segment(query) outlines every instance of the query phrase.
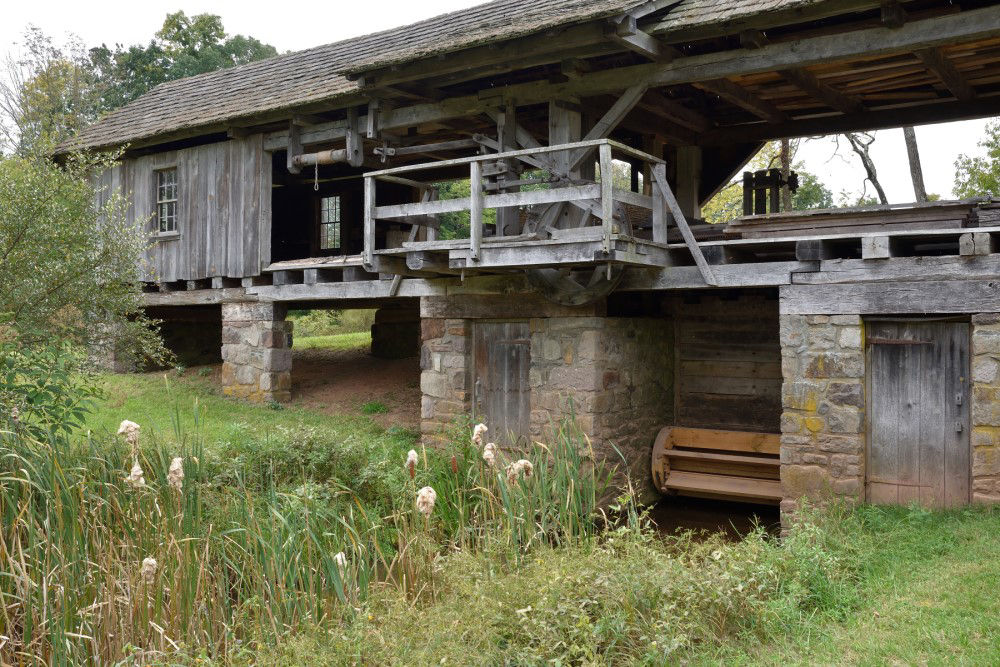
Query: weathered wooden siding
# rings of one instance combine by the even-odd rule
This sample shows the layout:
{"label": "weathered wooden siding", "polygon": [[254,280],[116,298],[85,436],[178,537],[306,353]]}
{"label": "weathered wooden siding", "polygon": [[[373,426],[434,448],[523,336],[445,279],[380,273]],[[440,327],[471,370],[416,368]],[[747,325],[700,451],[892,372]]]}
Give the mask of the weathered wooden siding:
{"label": "weathered wooden siding", "polygon": [[[239,139],[125,159],[120,165],[99,176],[98,204],[102,203],[112,191],[119,190],[129,196],[131,203],[126,214],[129,220],[150,234],[151,245],[145,256],[145,279],[151,281],[196,280],[220,276],[238,278],[258,275],[270,261],[271,225],[271,158],[263,149],[263,135],[257,134]],[[154,236],[155,185],[154,170],[175,167],[178,171],[178,237],[158,239]]]}
{"label": "weathered wooden siding", "polygon": [[686,426],[778,433],[780,429],[782,375],[779,336],[778,300],[757,292],[749,292],[730,298],[706,294],[691,298],[675,297],[669,300],[675,328],[675,424]]}

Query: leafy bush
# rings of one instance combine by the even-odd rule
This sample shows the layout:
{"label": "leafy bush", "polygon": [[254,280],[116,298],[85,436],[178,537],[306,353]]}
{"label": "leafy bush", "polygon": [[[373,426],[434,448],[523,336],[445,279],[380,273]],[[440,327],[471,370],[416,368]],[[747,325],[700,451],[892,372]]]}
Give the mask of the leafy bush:
{"label": "leafy bush", "polygon": [[91,399],[98,394],[93,377],[79,371],[84,365],[80,351],[68,344],[55,342],[27,347],[0,341],[0,427],[41,439],[52,437],[64,439],[76,428],[82,426],[84,417],[89,411]]}
{"label": "leafy bush", "polygon": [[396,499],[405,485],[405,475],[401,464],[411,440],[406,434],[378,440],[383,449],[374,449],[372,435],[357,430],[325,431],[310,427],[279,427],[272,431],[260,433],[245,425],[237,425],[220,451],[217,483],[227,487],[238,483],[260,492],[272,486],[281,489],[295,489],[305,483],[320,484],[330,489],[329,497],[339,496],[349,503],[351,495],[334,493],[346,488],[365,506],[386,511],[394,507]]}

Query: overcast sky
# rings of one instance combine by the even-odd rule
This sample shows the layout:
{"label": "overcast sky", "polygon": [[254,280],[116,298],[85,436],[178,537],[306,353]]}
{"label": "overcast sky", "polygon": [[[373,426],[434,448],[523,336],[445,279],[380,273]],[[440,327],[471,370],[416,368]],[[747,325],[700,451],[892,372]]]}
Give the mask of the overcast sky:
{"label": "overcast sky", "polygon": [[[284,51],[296,50],[405,24],[445,12],[481,3],[474,0],[386,0],[302,2],[284,4],[254,0],[127,0],[95,1],[37,0],[5,3],[0,30],[0,50],[10,53],[27,25],[32,23],[59,41],[70,33],[78,35],[87,45],[146,43],[160,26],[166,13],[182,9],[190,15],[207,12],[222,15],[227,32],[251,35]],[[959,153],[979,153],[977,145],[985,120],[917,127],[927,191],[951,197],[955,159]],[[833,157],[833,143],[826,140],[805,142],[797,155],[836,195],[845,190],[857,196],[864,176],[859,163],[844,151],[844,157]],[[901,129],[880,132],[872,153],[891,202],[911,201],[913,197]]]}

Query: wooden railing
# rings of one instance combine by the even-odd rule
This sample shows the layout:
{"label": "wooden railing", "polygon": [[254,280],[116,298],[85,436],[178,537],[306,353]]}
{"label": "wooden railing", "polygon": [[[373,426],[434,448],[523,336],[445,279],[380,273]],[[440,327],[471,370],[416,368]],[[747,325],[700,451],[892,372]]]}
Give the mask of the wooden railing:
{"label": "wooden railing", "polygon": [[[567,202],[600,220],[604,251],[610,254],[614,239],[620,235],[615,226],[616,205],[621,202],[651,210],[652,241],[666,244],[668,209],[677,209],[675,219],[679,213],[675,202],[671,203],[657,184],[666,184],[664,160],[611,140],[602,139],[480,155],[367,172],[364,177],[364,242],[363,261],[368,268],[373,267],[376,250],[376,220],[400,220],[415,226],[436,227],[435,215],[466,210],[470,213],[469,254],[471,262],[479,261],[484,235],[484,210]],[[382,181],[409,186],[428,193],[434,186],[413,177],[421,172],[468,165],[471,190],[469,197],[436,201],[426,195],[421,202],[386,205],[377,205],[377,182]],[[524,162],[529,168],[545,170],[554,175],[549,189],[521,191],[516,180],[511,191],[488,194],[484,186],[484,163],[514,160]],[[653,178],[652,196],[614,187],[612,163],[616,156],[648,164]],[[551,154],[570,153],[561,163],[573,169],[584,163],[596,149],[601,181],[572,178],[557,168]]]}

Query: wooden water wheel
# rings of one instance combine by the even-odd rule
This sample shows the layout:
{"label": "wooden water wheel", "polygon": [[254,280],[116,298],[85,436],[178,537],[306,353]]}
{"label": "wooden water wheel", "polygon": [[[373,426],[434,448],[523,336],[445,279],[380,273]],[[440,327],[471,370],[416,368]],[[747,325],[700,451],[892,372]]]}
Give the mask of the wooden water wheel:
{"label": "wooden water wheel", "polygon": [[[538,289],[547,299],[561,305],[576,306],[587,304],[606,296],[618,286],[624,274],[624,265],[607,263],[579,266],[569,265],[564,267],[528,269],[527,274],[530,283]],[[529,209],[524,227],[524,233],[535,234],[542,240],[556,238],[571,239],[577,237],[581,239],[597,238],[602,228],[600,219],[593,214],[590,208],[585,209],[564,203],[536,205]],[[623,207],[616,201],[615,216],[615,233],[630,236],[632,232],[631,223]]]}

